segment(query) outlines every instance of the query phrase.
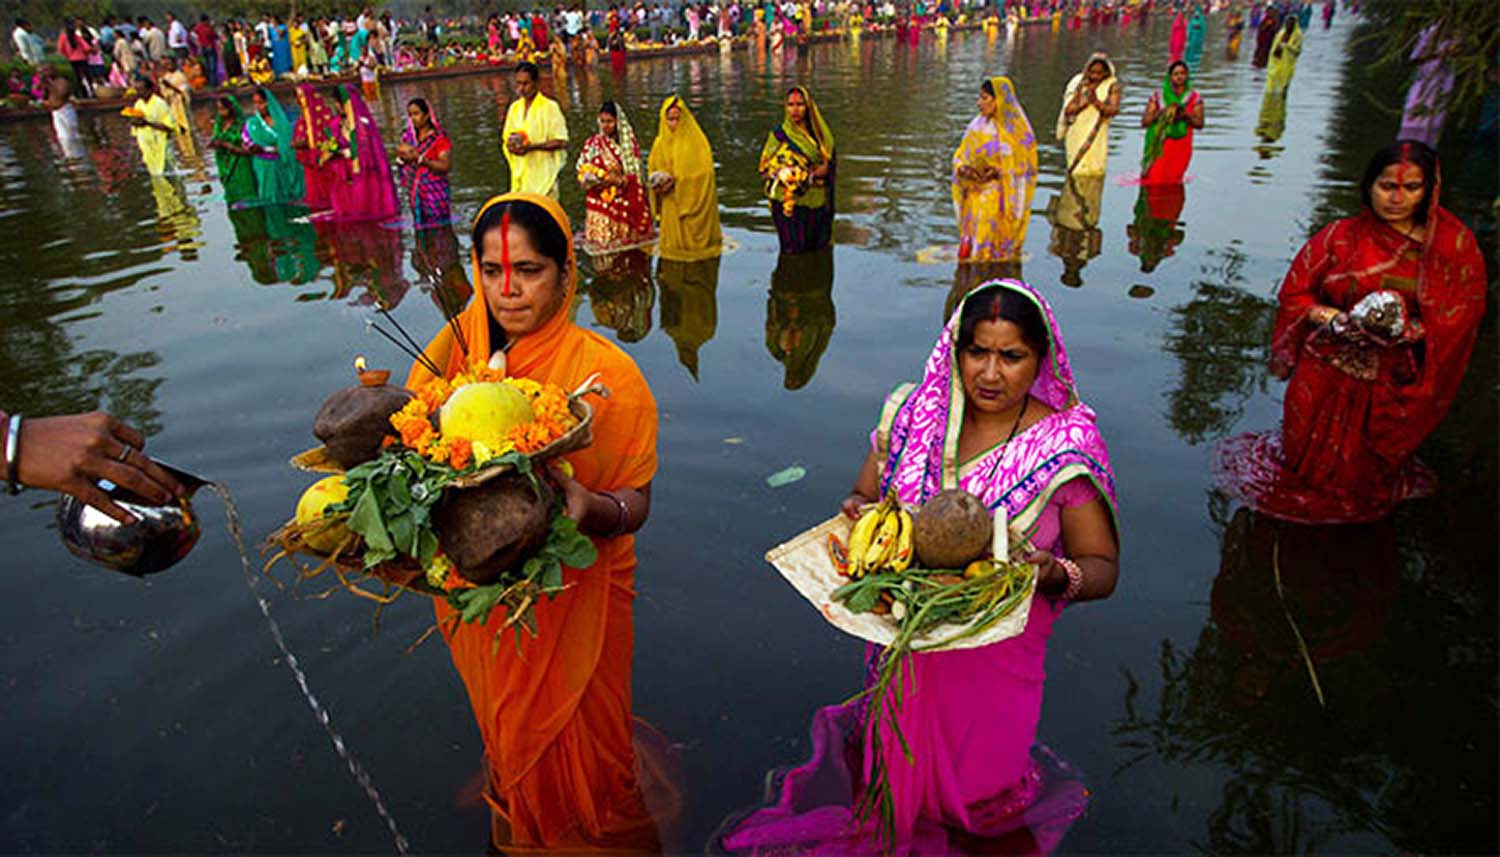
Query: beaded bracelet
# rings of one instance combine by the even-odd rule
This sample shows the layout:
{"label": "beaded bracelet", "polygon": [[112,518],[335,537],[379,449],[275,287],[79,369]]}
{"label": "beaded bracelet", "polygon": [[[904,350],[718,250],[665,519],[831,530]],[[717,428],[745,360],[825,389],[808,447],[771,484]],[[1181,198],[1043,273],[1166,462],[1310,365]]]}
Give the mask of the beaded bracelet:
{"label": "beaded bracelet", "polygon": [[1081,590],[1083,583],[1083,576],[1081,568],[1074,561],[1064,557],[1057,557],[1056,561],[1064,568],[1068,579],[1068,584],[1061,596],[1062,600],[1071,601],[1075,600]]}
{"label": "beaded bracelet", "polygon": [[22,418],[22,413],[10,414],[5,443],[5,473],[8,493],[13,496],[19,494],[21,489],[18,480],[19,440]]}

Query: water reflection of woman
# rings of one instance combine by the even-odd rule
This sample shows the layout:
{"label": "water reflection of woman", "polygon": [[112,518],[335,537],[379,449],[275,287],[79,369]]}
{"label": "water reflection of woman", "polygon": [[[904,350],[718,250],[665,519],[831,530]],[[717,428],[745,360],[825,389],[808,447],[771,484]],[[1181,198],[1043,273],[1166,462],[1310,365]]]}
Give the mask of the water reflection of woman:
{"label": "water reflection of woman", "polygon": [[1083,71],[1073,77],[1067,86],[1056,128],[1057,139],[1064,141],[1069,175],[1102,176],[1107,172],[1108,135],[1113,117],[1120,111],[1121,88],[1112,62],[1106,53],[1096,52],[1089,59]]}
{"label": "water reflection of woman", "polygon": [[612,101],[604,101],[597,116],[598,131],[586,140],[577,160],[577,178],[585,196],[584,249],[592,255],[612,253],[649,244],[655,237],[650,207],[646,195],[643,165],[634,130],[625,112]]}
{"label": "water reflection of woman", "polygon": [[[539,633],[518,646],[493,644],[504,618],[498,611],[486,627],[459,622],[443,601],[434,601],[437,619],[468,692],[484,743],[494,848],[658,849],[657,832],[640,796],[631,737],[632,607],[636,561],[633,535],[647,519],[656,465],[657,408],[650,390],[632,359],[606,338],[576,326],[568,313],[578,286],[571,226],[557,201],[534,194],[512,193],[491,199],[479,213],[473,229],[475,296],[456,321],[469,355],[478,360],[503,360],[508,374],[573,389],[597,372],[613,394],[594,402],[593,444],[566,456],[574,477],[559,474],[568,513],[599,549],[596,564],[584,571],[565,569],[566,592],[535,606]],[[425,350],[449,378],[464,368],[469,359],[446,325]],[[409,388],[431,377],[418,365],[407,378]]]}
{"label": "water reflection of woman", "polygon": [[321,253],[331,266],[330,276],[334,284],[333,299],[352,298],[351,303],[378,306],[389,310],[398,307],[412,284],[403,276],[400,232],[372,222],[333,224],[327,221],[315,221],[315,228]]}
{"label": "water reflection of woman", "polygon": [[1180,227],[1179,219],[1185,203],[1185,187],[1181,183],[1142,185],[1134,210],[1134,221],[1127,227],[1128,251],[1140,259],[1142,272],[1148,273],[1154,270],[1164,258],[1175,255],[1175,248],[1185,239],[1185,230]]}
{"label": "water reflection of woman", "polygon": [[836,313],[832,295],[834,268],[832,247],[818,252],[805,254],[782,254],[773,273],[767,307],[765,335],[766,346],[772,357],[785,366],[784,387],[795,391],[805,386],[813,377],[822,354],[829,344],[836,322]]}
{"label": "water reflection of woman", "polygon": [[650,331],[655,300],[655,287],[651,280],[650,257],[645,251],[634,250],[598,258],[608,262],[604,267],[596,267],[596,274],[590,282],[587,291],[594,318],[598,323],[615,331],[621,342],[636,342],[644,338]]}
{"label": "water reflection of woman", "polygon": [[466,303],[472,294],[472,288],[462,264],[457,237],[450,226],[418,230],[414,233],[410,264],[421,281],[423,290],[429,293],[435,303],[446,315],[453,314]]}
{"label": "water reflection of woman", "polygon": [[648,164],[651,191],[659,222],[658,254],[663,259],[691,262],[718,256],[723,250],[713,153],[708,140],[689,108],[677,95],[667,97],[661,106],[658,135],[652,146]]}
{"label": "water reflection of woman", "polygon": [[[792,254],[819,250],[832,244],[835,205],[836,157],[834,135],[806,87],[794,86],[786,93],[783,121],[769,133],[761,153],[758,167],[780,242],[781,253]],[[786,202],[793,203],[788,212]]]}
{"label": "water reflection of woman", "polygon": [[952,192],[960,235],[958,255],[960,261],[1007,261],[1020,259],[1030,217],[1030,207],[1037,180],[1036,139],[1010,79],[997,76],[982,82],[978,99],[979,115],[971,121],[953,157]]}
{"label": "water reflection of woman", "polygon": [[[961,849],[951,837],[1007,838],[1028,830],[1035,852],[1049,853],[1084,807],[1087,792],[1053,755],[1034,745],[1041,709],[1046,645],[1054,622],[1068,603],[1110,596],[1117,578],[1114,481],[1093,412],[1079,398],[1057,324],[1041,295],[1018,281],[1001,279],[972,291],[948,321],[917,384],[902,384],[888,397],[852,494],[842,504],[847,515],[893,488],[904,503],[919,504],[945,488],[962,487],[993,509],[1002,505],[1038,551],[1039,591],[1021,636],[977,649],[913,655],[908,690],[896,716],[915,760],[908,763],[895,739],[883,741],[895,806],[895,853],[952,853]],[[873,760],[865,757],[863,707],[858,702],[822,709],[814,718],[814,759],[784,776],[780,801],[734,827],[724,844],[743,850],[829,846],[834,853],[869,851],[870,828],[854,824],[849,809]],[[817,807],[803,815],[796,807]]]}
{"label": "water reflection of woman", "polygon": [[1087,263],[1102,252],[1102,230],[1098,229],[1104,182],[1103,177],[1083,177],[1073,176],[1068,178],[1060,192],[1049,201],[1046,216],[1052,227],[1048,252],[1061,259],[1064,267],[1060,282],[1074,288],[1082,285],[1081,271]]}
{"label": "water reflection of woman", "polygon": [[1436,478],[1413,457],[1417,448],[1440,423],[1458,391],[1485,311],[1487,268],[1471,231],[1439,204],[1437,155],[1423,143],[1402,140],[1383,149],[1371,160],[1361,184],[1364,206],[1361,214],[1327,225],[1302,248],[1283,282],[1272,344],[1272,373],[1287,379],[1281,432],[1243,435],[1222,444],[1218,463],[1226,483],[1257,510],[1282,519],[1313,523],[1370,521],[1386,516],[1399,501],[1433,493]]}
{"label": "water reflection of woman", "polygon": [[656,276],[661,293],[660,325],[676,346],[679,361],[697,381],[699,377],[699,350],[715,335],[717,322],[717,289],[721,256],[690,262],[662,258],[658,265]]}

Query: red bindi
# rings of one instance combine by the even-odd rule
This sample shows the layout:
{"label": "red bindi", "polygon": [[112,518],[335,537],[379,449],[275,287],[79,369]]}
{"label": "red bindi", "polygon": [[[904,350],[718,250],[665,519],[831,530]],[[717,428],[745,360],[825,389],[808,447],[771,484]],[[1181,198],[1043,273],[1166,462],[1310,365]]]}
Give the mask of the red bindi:
{"label": "red bindi", "polygon": [[510,213],[507,209],[502,215],[501,229],[502,233],[502,254],[501,261],[503,272],[503,284],[502,295],[507,297],[511,296],[512,267],[510,262],[509,241],[508,236],[510,224]]}
{"label": "red bindi", "polygon": [[1422,171],[1419,165],[1408,163],[1402,163],[1398,165],[1398,179],[1402,184],[1411,183],[1419,183],[1423,181]]}

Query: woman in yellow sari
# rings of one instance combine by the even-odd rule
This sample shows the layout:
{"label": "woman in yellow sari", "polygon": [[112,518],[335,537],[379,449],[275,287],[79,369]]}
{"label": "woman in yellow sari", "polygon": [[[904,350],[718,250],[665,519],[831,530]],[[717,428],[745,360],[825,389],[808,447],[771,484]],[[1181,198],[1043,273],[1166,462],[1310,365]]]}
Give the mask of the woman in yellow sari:
{"label": "woman in yellow sari", "polygon": [[685,103],[677,95],[671,95],[661,105],[658,135],[652,147],[648,162],[648,178],[653,206],[659,220],[658,254],[665,260],[692,262],[719,256],[723,249],[713,154],[708,140]]}
{"label": "woman in yellow sari", "polygon": [[836,154],[833,134],[807,89],[795,85],[787,92],[783,121],[769,133],[760,157],[759,169],[783,253],[816,252],[832,243],[835,202]]}
{"label": "woman in yellow sari", "polygon": [[979,115],[971,121],[953,158],[952,192],[960,236],[958,255],[960,262],[1019,261],[1028,226],[1031,202],[1036,186],[1039,166],[1033,129],[1017,97],[1013,83],[1006,77],[994,77],[982,83],[978,103]]}
{"label": "woman in yellow sari", "polygon": [[162,176],[165,171],[169,136],[181,131],[170,107],[158,91],[154,81],[146,76],[137,83],[140,96],[131,107],[131,117],[132,132],[136,139],[149,174],[153,176]]}
{"label": "woman in yellow sari", "polygon": [[[574,389],[596,372],[613,395],[594,401],[593,444],[563,457],[573,470],[572,478],[557,472],[568,514],[595,543],[599,558],[588,570],[565,569],[566,592],[536,605],[537,635],[495,645],[495,634],[506,617],[497,610],[486,627],[459,622],[444,601],[435,601],[437,618],[471,702],[485,747],[493,846],[498,849],[659,849],[658,834],[639,792],[632,739],[631,688],[635,556],[633,535],[647,518],[656,467],[657,408],[651,391],[632,359],[606,338],[575,325],[570,312],[578,287],[571,226],[559,203],[548,197],[523,192],[494,197],[478,213],[473,232],[475,293],[467,308],[429,343],[425,354],[451,378],[473,360],[503,366],[508,374]],[[418,364],[407,378],[409,388],[432,377]]]}
{"label": "woman in yellow sari", "polygon": [[1106,53],[1096,52],[1090,58],[1083,71],[1073,77],[1068,85],[1056,126],[1056,139],[1065,142],[1069,174],[1080,176],[1104,176],[1107,168],[1107,139],[1112,119],[1120,110],[1121,88],[1112,62]]}
{"label": "woman in yellow sari", "polygon": [[1266,93],[1284,93],[1289,87],[1303,44],[1303,35],[1296,15],[1288,15],[1285,20],[1285,26],[1276,36],[1271,48],[1265,88]]}

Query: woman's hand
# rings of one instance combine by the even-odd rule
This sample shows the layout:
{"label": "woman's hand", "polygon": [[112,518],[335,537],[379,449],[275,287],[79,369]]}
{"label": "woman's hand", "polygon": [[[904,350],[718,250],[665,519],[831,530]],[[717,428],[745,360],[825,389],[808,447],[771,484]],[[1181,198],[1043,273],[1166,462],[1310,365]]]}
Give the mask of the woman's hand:
{"label": "woman's hand", "polygon": [[396,153],[398,160],[404,161],[408,161],[415,158],[415,149],[410,145],[402,143],[397,146]]}
{"label": "woman's hand", "polygon": [[852,520],[858,519],[864,506],[876,502],[873,498],[867,497],[858,492],[852,492],[841,503],[840,510],[844,515]]}
{"label": "woman's hand", "polygon": [[22,420],[18,449],[17,474],[20,483],[33,488],[57,491],[73,496],[123,523],[133,523],[135,518],[111,500],[95,483],[104,478],[154,503],[165,504],[184,493],[183,487],[170,475],[141,452],[146,440],[140,433],[109,414],[96,412],[88,414]]}
{"label": "woman's hand", "polygon": [[550,471],[564,494],[564,514],[581,525],[588,514],[596,495],[559,467],[554,466]]}

